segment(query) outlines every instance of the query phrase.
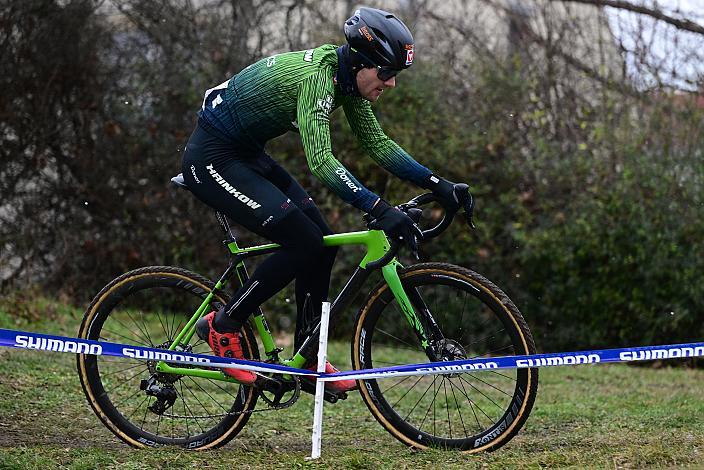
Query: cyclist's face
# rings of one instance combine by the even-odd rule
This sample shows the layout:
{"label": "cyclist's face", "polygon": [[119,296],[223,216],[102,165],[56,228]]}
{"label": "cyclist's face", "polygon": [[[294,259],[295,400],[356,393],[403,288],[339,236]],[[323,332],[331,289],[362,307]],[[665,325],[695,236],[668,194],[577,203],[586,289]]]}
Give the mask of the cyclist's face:
{"label": "cyclist's face", "polygon": [[378,77],[378,68],[363,68],[358,72],[356,77],[358,89],[362,97],[371,102],[375,102],[386,88],[394,88],[396,85],[395,76],[392,77],[384,81]]}

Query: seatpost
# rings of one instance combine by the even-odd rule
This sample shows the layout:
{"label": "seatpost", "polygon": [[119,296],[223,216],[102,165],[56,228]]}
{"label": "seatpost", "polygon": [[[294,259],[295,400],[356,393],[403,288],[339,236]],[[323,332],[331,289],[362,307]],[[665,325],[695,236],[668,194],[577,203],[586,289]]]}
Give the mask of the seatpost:
{"label": "seatpost", "polygon": [[216,217],[219,223],[225,234],[226,238],[225,243],[236,242],[236,239],[233,233],[229,223],[227,219],[223,214],[218,211],[215,211]]}

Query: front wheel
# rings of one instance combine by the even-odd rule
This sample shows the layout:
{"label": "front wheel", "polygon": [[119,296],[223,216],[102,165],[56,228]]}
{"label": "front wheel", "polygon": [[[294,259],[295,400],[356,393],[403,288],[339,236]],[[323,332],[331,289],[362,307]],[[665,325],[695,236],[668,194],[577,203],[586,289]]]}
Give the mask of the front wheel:
{"label": "front wheel", "polygon": [[[218,447],[228,442],[243,428],[256,404],[258,395],[254,388],[210,379],[159,373],[155,370],[156,361],[129,357],[98,356],[79,354],[77,359],[80,381],[91,407],[108,429],[125,442],[136,447],[171,445],[194,449],[206,449]],[[180,268],[156,266],[144,268],[126,273],[103,288],[86,311],[79,333],[79,338],[167,349],[214,287],[211,281],[199,275]],[[245,323],[242,330],[242,343],[245,357],[254,360],[259,358],[257,345],[251,328]],[[194,353],[211,354],[209,346],[194,335],[189,344],[178,345],[177,349]],[[228,301],[220,292],[213,299],[209,309],[217,309]],[[158,390],[158,397],[145,392],[143,381],[147,381],[154,390]]]}
{"label": "front wheel", "polygon": [[[535,353],[535,346],[530,332],[519,310],[500,289],[482,276],[468,269],[450,264],[424,263],[398,271],[402,284],[431,342],[433,361],[407,321],[387,284],[382,282],[373,290],[357,316],[352,351],[352,364],[355,369],[368,369],[399,365]],[[366,404],[379,423],[396,438],[407,445],[418,448],[436,447],[457,449],[469,453],[495,450],[508,442],[523,426],[533,406],[538,387],[538,370],[534,369],[480,369],[442,374],[388,378],[360,381],[360,392]]]}

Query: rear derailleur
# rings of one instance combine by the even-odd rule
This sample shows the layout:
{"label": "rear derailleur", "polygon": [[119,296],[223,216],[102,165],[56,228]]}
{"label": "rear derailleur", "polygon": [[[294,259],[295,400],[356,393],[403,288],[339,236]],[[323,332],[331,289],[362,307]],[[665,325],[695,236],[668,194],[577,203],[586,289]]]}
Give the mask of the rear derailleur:
{"label": "rear derailleur", "polygon": [[172,383],[161,384],[157,379],[156,373],[149,378],[140,382],[140,389],[145,392],[147,396],[152,396],[156,397],[156,401],[148,407],[149,410],[158,415],[163,415],[165,411],[173,406],[177,398],[177,393],[175,388]]}

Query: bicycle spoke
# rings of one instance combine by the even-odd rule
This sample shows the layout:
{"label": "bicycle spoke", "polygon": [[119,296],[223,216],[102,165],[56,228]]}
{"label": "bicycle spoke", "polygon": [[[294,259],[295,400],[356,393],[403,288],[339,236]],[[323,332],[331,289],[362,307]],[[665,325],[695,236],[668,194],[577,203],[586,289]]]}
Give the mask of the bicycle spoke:
{"label": "bicycle spoke", "polygon": [[113,375],[117,373],[122,372],[136,368],[142,366],[142,364],[136,364],[138,365],[133,365],[129,367],[122,369],[120,369],[116,371],[110,372],[106,374],[101,374],[101,377],[105,378],[106,377]]}
{"label": "bicycle spoke", "polygon": [[[481,432],[482,428],[477,415],[475,410],[475,406],[473,400],[470,399],[461,381],[460,384],[461,388],[462,386],[462,393],[464,396],[468,401],[476,422],[477,423],[477,427]],[[452,381],[451,383],[451,387],[453,386],[457,387]]]}
{"label": "bicycle spoke", "polygon": [[[122,380],[120,384],[114,388],[110,389],[109,392],[113,392],[118,389],[128,384],[130,380],[131,380],[141,374],[148,371],[147,367],[145,365],[144,369],[139,371],[135,374],[128,378],[129,379]],[[107,389],[106,392],[108,392]]]}
{"label": "bicycle spoke", "polygon": [[396,401],[397,402],[392,405],[395,408],[406,395],[423,379],[423,376],[419,376],[415,383]]}
{"label": "bicycle spoke", "polygon": [[433,385],[435,381],[435,378],[433,378],[433,382],[428,387],[413,407],[409,412],[407,416],[403,419],[407,420],[418,405],[425,396],[426,395],[428,391]]}
{"label": "bicycle spoke", "polygon": [[[142,346],[150,347],[151,345],[148,343],[143,342],[145,341],[137,341],[137,340],[133,338],[129,338],[126,336],[116,332],[108,330],[107,328],[103,328],[103,332],[106,332],[119,337],[124,338],[131,343],[138,343]],[[110,338],[103,336],[101,331],[100,339],[103,341],[111,341]],[[118,319],[118,323],[122,323],[119,321]],[[144,339],[141,337],[140,335],[140,339]]]}
{"label": "bicycle spoke", "polygon": [[488,372],[505,378],[514,381],[512,382],[517,382],[517,378],[511,377],[503,374],[497,371],[493,370],[485,370]]}
{"label": "bicycle spoke", "polygon": [[407,362],[398,362],[382,361],[376,360],[375,362],[377,366],[381,365],[388,366],[407,365]]}
{"label": "bicycle spoke", "polygon": [[161,314],[157,310],[156,315],[157,317],[167,340],[170,341],[172,340],[172,337],[170,333],[164,325],[163,320],[162,322]]}
{"label": "bicycle spoke", "polygon": [[124,363],[128,362],[141,364],[146,366],[146,361],[140,359],[125,357],[101,356],[97,357],[100,363],[112,364],[119,363]]}
{"label": "bicycle spoke", "polygon": [[150,402],[152,397],[147,397],[147,404],[144,408],[144,414],[140,428],[142,430],[144,430],[144,425],[146,421],[147,416],[147,412],[149,411]]}
{"label": "bicycle spoke", "polygon": [[[462,311],[460,316],[460,320],[459,324],[462,325],[464,325],[464,315],[467,302],[467,298],[468,294],[467,292],[464,292],[464,300],[462,306]],[[461,328],[460,326],[460,330],[461,332]]]}
{"label": "bicycle spoke", "polygon": [[[210,395],[206,390],[204,390],[202,386],[196,382],[193,378],[189,377],[189,379],[209,397],[211,401],[219,406],[225,413],[229,412],[229,410],[222,406],[222,405],[219,400],[217,400]],[[205,412],[210,412],[204,407],[201,402],[201,406],[207,411]]]}
{"label": "bicycle spoke", "polygon": [[382,333],[408,346],[408,348],[403,348],[401,349],[406,349],[417,352],[418,351],[422,351],[419,346],[415,346],[401,339],[396,336],[381,329],[377,329],[376,332]]}
{"label": "bicycle spoke", "polygon": [[505,332],[505,328],[503,328],[489,335],[483,337],[477,340],[471,342],[465,345],[462,347],[466,349],[464,350],[469,350],[471,346],[487,340],[496,338],[496,335]]}
{"label": "bicycle spoke", "polygon": [[502,351],[513,350],[513,345],[509,345],[496,349],[494,349],[478,355],[470,357],[469,359],[473,359],[483,357],[496,357],[496,353]]}
{"label": "bicycle spoke", "polygon": [[157,425],[155,434],[157,435],[159,434],[159,430],[161,423],[162,419],[162,415],[158,415]]}
{"label": "bicycle spoke", "polygon": [[395,384],[388,388],[384,390],[385,393],[390,391],[391,390],[404,382],[412,377],[413,376],[406,376],[401,380],[395,383]]}
{"label": "bicycle spoke", "polygon": [[464,433],[465,437],[469,437],[469,435],[466,429],[462,415],[454,388],[453,387],[452,381],[450,381],[450,389],[452,393],[455,404],[455,406],[457,410]]}
{"label": "bicycle spoke", "polygon": [[432,400],[431,398],[431,403],[428,408],[422,422],[417,428],[421,431],[426,420],[431,408],[433,409],[433,433],[436,434],[435,427],[435,400],[439,391],[439,386],[436,392],[435,387],[437,379],[437,376],[434,376],[432,384],[433,390],[434,392]]}
{"label": "bicycle spoke", "polygon": [[[130,310],[125,310],[126,315],[129,317],[132,322],[137,328],[144,336],[142,337],[149,345],[153,347],[154,345],[147,331],[144,330],[134,319],[129,311]],[[122,323],[118,320],[117,319],[118,323]],[[147,326],[143,323],[142,321],[143,326]]]}
{"label": "bicycle spoke", "polygon": [[442,382],[445,398],[446,407],[447,413],[448,423],[450,438],[452,438],[452,428],[450,416],[450,409],[449,405],[447,401],[447,389],[444,378]]}
{"label": "bicycle spoke", "polygon": [[133,415],[141,408],[142,404],[143,404],[151,397],[146,396],[140,403],[132,412],[129,416],[126,417],[127,420],[130,420]]}
{"label": "bicycle spoke", "polygon": [[144,393],[143,392],[142,390],[137,390],[136,392],[120,401],[118,404],[114,404],[114,407],[119,410],[119,409],[122,405],[124,403],[128,400],[132,398],[140,393]]}
{"label": "bicycle spoke", "polygon": [[231,397],[236,401],[238,400],[238,397],[230,392],[226,389],[217,383],[217,381],[210,379],[205,379],[209,381],[208,382],[217,387],[222,391]]}
{"label": "bicycle spoke", "polygon": [[[177,332],[179,332],[183,323],[183,319],[180,319],[178,325],[175,326],[173,336],[171,337],[175,337]],[[176,318],[174,318],[174,323],[175,325]]]}
{"label": "bicycle spoke", "polygon": [[492,388],[509,397],[512,397],[512,394],[510,394],[485,381],[478,377],[470,373],[467,373],[476,380],[487,385]]}
{"label": "bicycle spoke", "polygon": [[484,313],[486,320],[476,326],[476,329],[480,331],[484,329],[485,326],[491,323],[496,321],[497,319],[495,315],[490,309],[486,308],[482,310],[484,311],[478,312],[479,317],[480,316]]}
{"label": "bicycle spoke", "polygon": [[[188,409],[189,412],[191,416],[194,420],[197,426],[201,429],[201,433],[205,432],[204,431],[200,423],[200,420],[196,419],[195,420],[195,415],[191,410],[191,408],[187,405],[186,401],[182,397],[184,404]],[[207,414],[208,411],[200,401],[190,389],[190,388],[186,387],[189,392],[193,395],[201,406],[205,409]],[[187,428],[187,432],[188,432],[190,437],[190,431],[188,431],[188,427]],[[188,422],[188,420],[187,419],[186,422],[186,426]]]}
{"label": "bicycle spoke", "polygon": [[[470,382],[465,379],[461,376],[459,377],[460,381],[463,381],[469,385],[474,390],[485,398],[495,406],[501,410],[503,410],[503,406],[499,405],[487,395],[480,390]],[[480,410],[481,412],[481,408],[479,408]]]}
{"label": "bicycle spoke", "polygon": [[156,342],[152,339],[150,334],[149,333],[149,329],[145,321],[145,314],[143,310],[140,310],[140,316],[142,324],[142,325],[147,336],[147,338],[150,342],[152,344],[156,344]]}
{"label": "bicycle spoke", "polygon": [[179,330],[176,326],[175,324],[177,316],[178,315],[172,315],[171,318],[170,331],[170,335],[171,339],[176,337]]}
{"label": "bicycle spoke", "polygon": [[[191,395],[200,406],[205,412],[208,416],[211,412],[195,394],[191,388],[187,386],[186,390],[187,389]],[[211,401],[215,402],[223,411],[227,412],[227,410],[220,405],[219,402],[215,401],[211,396]],[[194,384],[198,385],[190,376],[189,378]]]}
{"label": "bicycle spoke", "polygon": [[[181,401],[183,405],[184,415],[188,414],[189,412],[184,396],[185,395],[183,391],[183,381],[179,381],[179,385],[181,390],[181,392],[179,395],[181,399]],[[186,419],[185,422],[186,429],[186,433],[190,436],[190,432],[188,423],[188,419]],[[191,414],[191,418],[193,416],[192,412]]]}

